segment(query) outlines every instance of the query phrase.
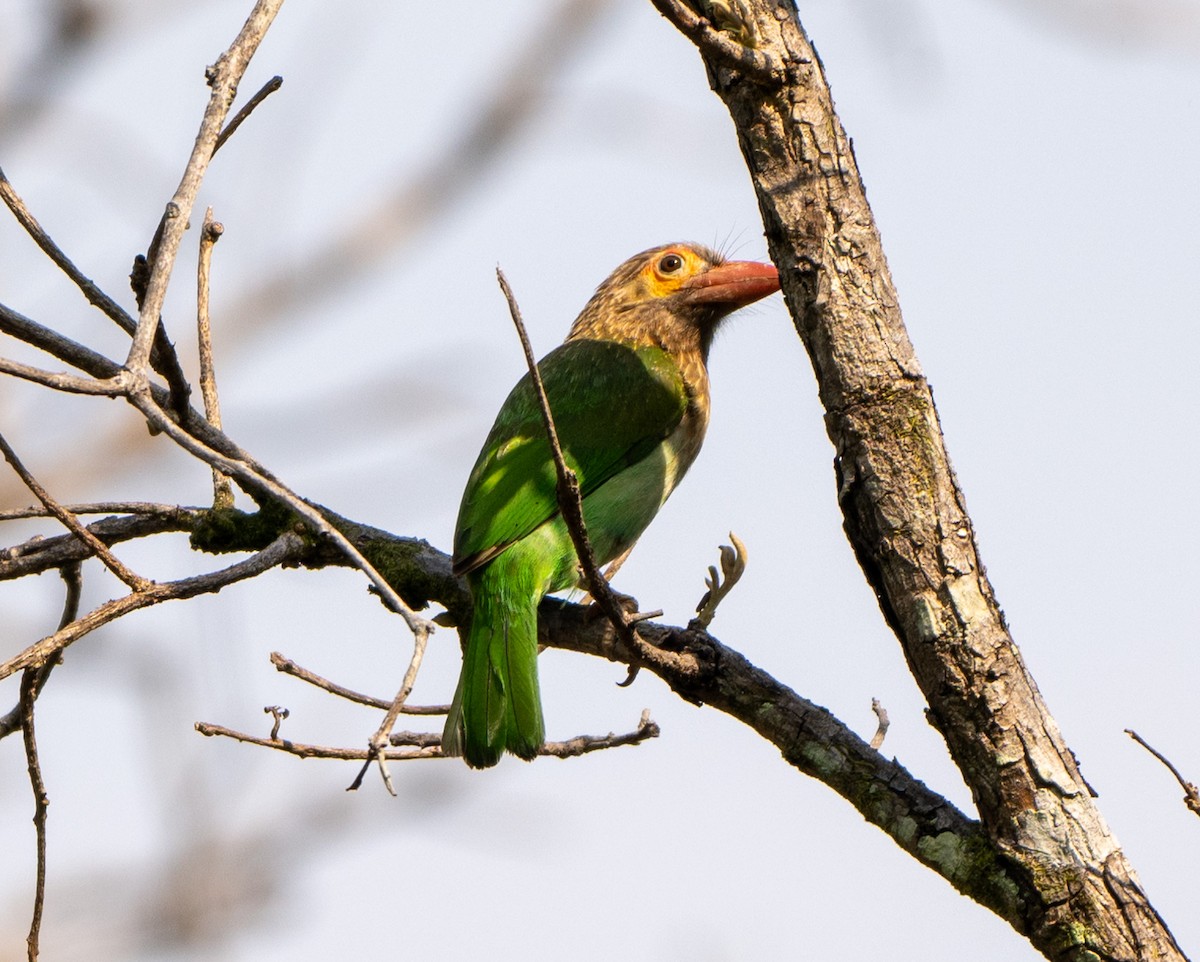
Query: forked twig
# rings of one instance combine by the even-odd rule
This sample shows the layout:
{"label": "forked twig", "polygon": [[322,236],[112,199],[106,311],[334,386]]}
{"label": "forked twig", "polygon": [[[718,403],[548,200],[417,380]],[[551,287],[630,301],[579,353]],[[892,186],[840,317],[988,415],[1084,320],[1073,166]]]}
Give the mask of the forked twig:
{"label": "forked twig", "polygon": [[[197,732],[209,737],[218,736],[291,754],[301,758],[318,758],[347,761],[362,761],[364,772],[370,765],[384,761],[408,761],[443,757],[439,735],[431,733],[409,732],[394,733],[389,739],[388,746],[377,750],[372,748],[341,748],[301,743],[274,737],[256,736],[213,723],[197,722],[194,727]],[[538,755],[565,759],[601,750],[641,743],[660,734],[659,726],[650,717],[647,709],[642,714],[637,728],[627,733],[601,736],[581,735],[562,742],[545,742]],[[357,786],[353,785],[346,790],[352,790]]]}
{"label": "forked twig", "polygon": [[383,752],[389,741],[393,728],[413,688],[424,657],[429,632],[414,632],[413,653],[399,690],[393,699],[383,720],[369,742],[369,750],[367,762],[347,790],[354,791],[360,786],[366,770],[373,760],[377,761],[385,787],[391,795],[396,796]]}
{"label": "forked twig", "polygon": [[20,700],[23,736],[29,780],[34,797],[34,821],[36,838],[36,873],[34,906],[27,940],[29,962],[36,962],[39,951],[40,930],[45,898],[46,866],[46,819],[49,799],[43,778],[37,748],[34,721],[34,705],[47,674],[40,668],[30,668],[23,671],[20,689]]}

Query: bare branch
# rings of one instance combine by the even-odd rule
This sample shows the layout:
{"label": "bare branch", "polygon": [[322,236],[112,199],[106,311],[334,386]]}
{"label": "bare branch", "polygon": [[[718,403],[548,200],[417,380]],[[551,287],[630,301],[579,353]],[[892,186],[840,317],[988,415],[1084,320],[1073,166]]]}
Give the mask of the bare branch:
{"label": "bare branch", "polygon": [[[413,688],[424,657],[429,632],[414,632],[414,642],[413,653],[399,690],[393,699],[383,720],[369,742],[370,752],[368,759],[374,759],[378,762],[381,775],[388,792],[394,796],[395,793],[385,760],[380,753],[388,743],[393,728]],[[360,785],[366,766],[364,767],[348,790],[356,790]]]}
{"label": "bare branch", "polygon": [[1146,742],[1141,736],[1131,729],[1125,729],[1126,733],[1159,760],[1172,774],[1185,792],[1184,802],[1188,809],[1200,817],[1200,791],[1195,784],[1185,779],[1176,767],[1169,759]]}
{"label": "bare branch", "polygon": [[[818,57],[793,6],[768,0],[721,0],[752,34],[755,54],[787,67],[773,82],[746,82],[748,75],[702,33],[688,32],[700,48],[712,87],[729,111],[759,205],[772,259],[780,268],[781,291],[814,368],[827,432],[835,448],[837,493],[848,540],[930,708],[928,713],[971,789],[993,855],[1017,863],[1013,888],[994,910],[1049,958],[1182,958],[1182,953],[1137,881],[1128,860],[1102,818],[1073,756],[1021,657],[985,571],[962,490],[948,457],[934,400],[905,326],[850,139],[841,125]],[[683,25],[682,3],[656,0],[657,7]]]}
{"label": "bare branch", "polygon": [[583,735],[561,742],[546,742],[538,754],[563,759],[626,745],[635,745],[660,735],[660,727],[651,719],[649,708],[642,713],[638,726],[634,731],[618,735],[610,732],[607,736],[591,736]]}
{"label": "bare branch", "polygon": [[282,0],[258,0],[242,29],[229,48],[207,72],[211,95],[189,160],[180,183],[166,209],[166,221],[160,244],[149,270],[145,294],[131,348],[125,363],[125,367],[145,378],[171,273],[200,184],[206,172],[238,85],[251,59],[282,4]]}
{"label": "bare branch", "polygon": [[37,748],[34,721],[34,709],[41,685],[46,679],[46,673],[40,668],[29,668],[23,671],[20,690],[20,702],[23,734],[29,780],[34,797],[34,821],[36,838],[36,876],[33,911],[27,939],[28,956],[29,962],[36,962],[39,951],[40,930],[45,898],[46,864],[46,819],[49,799],[41,771]]}
{"label": "bare branch", "polygon": [[119,396],[124,393],[124,385],[119,383],[95,381],[64,373],[52,372],[6,359],[0,358],[0,373],[7,374],[59,391],[77,394],[111,396]]}
{"label": "bare branch", "polygon": [[402,761],[442,757],[437,735],[428,735],[429,743],[412,751],[385,749],[378,751],[368,748],[338,748],[300,743],[284,739],[278,740],[255,736],[212,723],[197,722],[194,727],[197,732],[208,737],[223,736],[242,742],[281,751],[303,758],[317,758],[347,761],[365,761],[368,765],[373,760],[379,758],[389,761]]}
{"label": "bare branch", "polygon": [[[277,670],[351,702],[389,711],[395,703],[395,699],[384,699],[366,695],[347,688],[322,677],[301,666],[277,652],[271,652],[270,660]],[[448,705],[414,706],[403,702],[400,707],[400,713],[414,715],[445,715],[449,709]]]}
{"label": "bare branch", "polygon": [[78,518],[55,501],[25,467],[5,438],[0,433],[0,450],[23,482],[48,511],[53,515],[121,580],[135,591],[144,590],[150,583],[127,567],[109,551],[108,547],[79,522]]}
{"label": "bare branch", "polygon": [[[0,331],[39,349],[101,380],[111,380],[117,376],[121,369],[118,363],[76,342],[0,303]],[[101,393],[84,390],[79,393]]]}
{"label": "bare branch", "polygon": [[[205,414],[208,422],[218,429],[222,428],[219,400],[216,384],[212,348],[210,316],[209,317],[211,260],[213,248],[223,233],[224,227],[213,220],[212,208],[208,207],[206,213],[199,241],[197,308],[198,348],[201,388]],[[230,478],[214,467],[212,471],[214,493],[213,508],[233,507],[234,499]]]}
{"label": "bare branch", "polygon": [[[194,727],[201,735],[227,737],[241,742],[284,752],[302,758],[319,758],[346,761],[363,761],[365,770],[373,763],[384,761],[408,761],[442,757],[439,735],[432,733],[404,732],[393,734],[388,742],[390,746],[403,745],[412,748],[340,748],[300,743],[274,737],[255,736],[213,723],[197,722]],[[637,728],[629,733],[600,736],[580,735],[566,741],[545,743],[538,755],[563,759],[577,757],[591,752],[641,743],[660,734],[659,726],[652,721],[648,710],[643,712]],[[358,784],[353,784],[346,790],[354,790]]]}
{"label": "bare branch", "polygon": [[214,156],[231,136],[259,105],[269,96],[280,89],[283,83],[283,77],[276,75],[259,89],[228,123],[217,138],[213,148]]}
{"label": "bare branch", "polygon": [[[82,587],[81,569],[79,563],[68,563],[59,570],[66,587],[63,612],[58,625],[59,630],[74,620],[78,615]],[[0,719],[0,740],[22,728],[24,721],[24,702],[19,700],[16,706]],[[58,661],[52,658],[38,669],[38,675],[31,683],[35,692],[39,693],[44,687],[49,675]]]}
{"label": "bare branch", "polygon": [[81,291],[90,304],[96,307],[131,335],[137,327],[134,318],[84,274],[58,246],[32,214],[2,170],[0,168],[0,198],[10,210],[20,224],[43,252]]}

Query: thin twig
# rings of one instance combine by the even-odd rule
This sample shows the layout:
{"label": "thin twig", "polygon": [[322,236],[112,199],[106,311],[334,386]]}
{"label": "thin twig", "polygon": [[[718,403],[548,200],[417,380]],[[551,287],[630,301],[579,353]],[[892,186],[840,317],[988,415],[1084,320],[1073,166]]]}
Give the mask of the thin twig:
{"label": "thin twig", "polygon": [[269,738],[273,741],[278,740],[279,732],[283,720],[290,716],[289,710],[280,706],[266,706],[263,713],[270,713],[273,717],[273,724]]}
{"label": "thin twig", "polygon": [[127,567],[109,551],[108,547],[94,535],[72,514],[56,502],[24,466],[4,436],[0,433],[0,450],[23,482],[48,511],[52,514],[95,554],[109,570],[134,591],[144,590],[151,583]]}
{"label": "thin twig", "polygon": [[[427,646],[428,632],[418,631],[414,633],[413,653],[399,690],[392,701],[386,714],[379,727],[369,742],[370,749],[378,763],[381,776],[390,795],[396,795],[386,764],[386,759],[380,754],[389,741],[392,730],[415,684]],[[366,765],[348,789],[356,791],[361,783]],[[367,765],[369,765],[371,756],[369,755]]]}
{"label": "thin twig", "polygon": [[271,94],[279,90],[283,82],[283,77],[276,75],[259,89],[228,123],[218,136],[213,148],[214,156],[230,137],[260,104]]}
{"label": "thin twig", "polygon": [[1186,780],[1172,762],[1165,756],[1150,745],[1139,735],[1131,729],[1125,729],[1126,733],[1153,755],[1171,772],[1185,792],[1184,802],[1188,809],[1200,817],[1200,791],[1194,783]]}
{"label": "thin twig", "polygon": [[[34,905],[27,939],[28,961],[36,962],[40,948],[40,930],[45,902],[46,860],[46,828],[49,799],[41,770],[36,741],[34,714],[36,700],[42,691],[58,659],[51,659],[41,666],[27,668],[22,674],[18,707],[31,788],[34,796],[35,808],[33,820],[36,838],[36,872]],[[60,571],[66,587],[64,606],[58,628],[63,628],[77,617],[81,590],[81,570],[78,564],[64,566]]]}
{"label": "thin twig", "polygon": [[[198,264],[197,301],[198,351],[201,387],[205,416],[211,425],[219,430],[222,426],[219,399],[216,384],[212,348],[210,313],[210,279],[212,250],[224,231],[223,225],[213,220],[212,208],[208,206],[200,236]],[[229,477],[213,466],[212,471],[214,496],[213,505],[217,509],[232,507],[234,503],[233,491]]]}
{"label": "thin twig", "polygon": [[[129,335],[133,336],[137,326],[136,320],[80,270],[53,240],[29,210],[1,169],[0,172],[0,197],[32,239],[56,266],[76,285],[91,304],[99,309]],[[156,334],[152,359],[155,370],[159,371],[167,381],[178,408],[184,407],[190,390],[174,348],[160,324]]]}
{"label": "thin twig", "polygon": [[[63,610],[58,626],[60,630],[75,620],[78,614],[82,588],[81,567],[77,561],[63,565],[60,569],[60,574],[66,587]],[[0,718],[0,740],[22,728],[24,716],[23,703],[19,700],[12,710]],[[57,659],[50,659],[37,670],[38,675],[34,682],[36,691],[39,692],[43,689],[54,666],[59,663]]]}
{"label": "thin twig", "polygon": [[634,731],[618,735],[610,732],[607,736],[592,736],[582,735],[563,742],[549,742],[544,744],[539,754],[564,759],[602,750],[628,745],[636,745],[651,738],[659,737],[661,731],[658,725],[651,719],[649,708],[642,712],[638,726]]}
{"label": "thin twig", "polygon": [[[329,680],[306,669],[277,652],[272,652],[269,658],[277,670],[344,699],[364,706],[386,710],[392,707],[394,700],[379,698],[354,691]],[[404,703],[400,707],[401,714],[420,715],[446,715],[449,709],[449,705],[415,706]]]}
{"label": "thin twig", "polygon": [[53,372],[0,357],[0,373],[6,374],[62,392],[87,395],[120,396],[125,393],[125,385],[119,378],[112,381],[97,381],[62,372]]}
{"label": "thin twig", "polygon": [[0,304],[0,331],[39,349],[101,380],[111,380],[122,370],[118,363],[19,313],[6,305]]}
{"label": "thin twig", "polygon": [[45,678],[44,672],[39,668],[26,668],[22,675],[20,690],[23,736],[29,780],[34,797],[34,821],[36,838],[36,872],[34,905],[27,941],[29,962],[36,962],[39,951],[40,928],[42,919],[45,895],[46,863],[46,824],[48,804],[48,797],[41,771],[37,748],[34,721],[34,706],[40,690],[39,685]]}
{"label": "thin twig", "polygon": [[52,239],[30,211],[0,168],[0,198],[10,210],[25,231],[49,259],[78,287],[90,304],[96,307],[131,335],[136,328],[136,320],[80,270]]}

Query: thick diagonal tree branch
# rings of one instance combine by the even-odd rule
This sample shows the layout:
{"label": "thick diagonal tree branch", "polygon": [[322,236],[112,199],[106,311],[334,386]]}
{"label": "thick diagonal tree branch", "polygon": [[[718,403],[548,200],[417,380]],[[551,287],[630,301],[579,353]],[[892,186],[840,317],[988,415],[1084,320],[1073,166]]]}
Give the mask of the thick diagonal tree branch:
{"label": "thick diagonal tree branch", "polygon": [[[728,107],[756,191],[772,257],[779,268],[783,292],[816,373],[828,433],[835,446],[837,491],[849,540],[930,706],[929,717],[943,735],[974,796],[993,851],[1009,860],[1022,883],[1021,911],[1007,920],[1047,957],[1058,959],[1181,959],[1182,953],[1134,878],[1014,644],[980,561],[962,493],[948,460],[933,399],[910,342],[849,140],[836,116],[821,65],[791,5],[777,0],[739,0],[735,8],[744,23],[717,23],[722,40],[692,23],[700,5],[674,0],[653,0],[660,11],[699,45],[714,90]],[[780,73],[746,72],[726,50],[730,37],[755,48],[754,62],[782,65]]]}

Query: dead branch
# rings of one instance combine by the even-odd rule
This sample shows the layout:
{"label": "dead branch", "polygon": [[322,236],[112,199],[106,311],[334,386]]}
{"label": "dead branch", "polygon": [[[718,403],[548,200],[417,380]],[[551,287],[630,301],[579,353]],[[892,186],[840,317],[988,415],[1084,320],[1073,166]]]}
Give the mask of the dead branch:
{"label": "dead branch", "polygon": [[244,104],[221,132],[217,138],[213,148],[214,156],[233,134],[258,106],[269,96],[280,89],[283,83],[283,78],[277,74],[265,84]]}
{"label": "dead branch", "polygon": [[143,303],[125,367],[145,380],[152,348],[174,262],[201,182],[206,172],[238,85],[249,63],[282,4],[283,0],[258,0],[242,29],[229,48],[207,72],[211,94],[193,149],[180,183],[166,209],[166,222],[157,254],[151,265]]}
{"label": "dead branch", "polygon": [[36,962],[39,952],[40,931],[45,899],[46,865],[46,824],[49,799],[41,770],[36,741],[34,717],[34,708],[40,689],[48,674],[39,668],[27,668],[22,675],[20,691],[21,726],[23,734],[29,780],[34,797],[34,821],[36,840],[36,873],[33,911],[27,938],[28,962]]}
{"label": "dead branch", "polygon": [[[439,734],[412,732],[393,733],[389,741],[390,746],[404,745],[411,748],[350,749],[299,743],[284,739],[256,736],[213,723],[197,722],[194,727],[201,735],[227,737],[241,742],[280,751],[300,757],[364,762],[364,769],[381,761],[409,761],[442,757]],[[660,728],[651,719],[648,710],[643,712],[637,728],[629,733],[600,736],[581,735],[565,741],[545,743],[538,755],[563,759],[576,757],[596,751],[637,744],[660,735]],[[346,790],[355,790],[357,783]]]}
{"label": "dead branch", "polygon": [[[214,428],[221,429],[222,425],[213,358],[210,316],[209,312],[211,260],[213,248],[223,233],[224,227],[213,220],[212,208],[208,207],[200,235],[197,280],[197,308],[198,352],[201,386],[205,417]],[[234,498],[230,479],[217,469],[213,468],[214,509],[233,507]],[[238,124],[241,120],[235,119],[231,126]]]}
{"label": "dead branch", "polygon": [[[395,704],[395,700],[382,699],[357,692],[324,678],[299,665],[278,652],[272,652],[270,656],[271,663],[282,673],[289,675],[346,700],[369,707],[389,710]],[[449,709],[449,705],[416,706],[403,702],[400,707],[401,714],[422,715],[445,715]]]}
{"label": "dead branch", "polygon": [[1130,729],[1125,729],[1126,733],[1156,758],[1170,771],[1184,791],[1184,805],[1195,814],[1200,815],[1200,791],[1195,784],[1185,779],[1173,763],[1165,756],[1146,742],[1139,734]]}

